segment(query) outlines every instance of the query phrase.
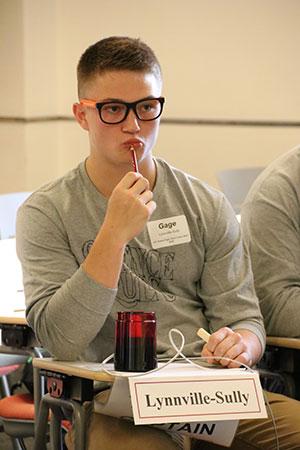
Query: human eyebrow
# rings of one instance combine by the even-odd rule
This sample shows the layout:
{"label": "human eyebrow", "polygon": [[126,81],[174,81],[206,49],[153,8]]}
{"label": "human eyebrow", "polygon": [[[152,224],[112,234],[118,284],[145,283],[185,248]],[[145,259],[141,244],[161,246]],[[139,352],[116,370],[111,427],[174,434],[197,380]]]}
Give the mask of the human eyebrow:
{"label": "human eyebrow", "polygon": [[150,100],[156,98],[154,95],[150,95],[146,97],[144,97],[133,102],[128,102],[122,99],[118,98],[106,98],[102,100],[97,102],[98,103],[114,102],[125,103],[134,103],[136,102]]}
{"label": "human eyebrow", "polygon": [[99,103],[112,102],[122,102],[123,104],[124,100],[117,98],[106,98],[100,101],[99,102]]}

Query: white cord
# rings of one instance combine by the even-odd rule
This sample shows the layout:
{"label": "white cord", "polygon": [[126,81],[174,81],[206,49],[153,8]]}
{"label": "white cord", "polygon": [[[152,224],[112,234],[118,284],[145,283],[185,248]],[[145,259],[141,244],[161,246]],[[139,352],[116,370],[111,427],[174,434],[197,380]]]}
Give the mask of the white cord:
{"label": "white cord", "polygon": [[[146,372],[130,374],[127,372],[110,371],[103,366],[108,362],[108,361],[114,357],[114,354],[112,354],[105,359],[101,364],[101,368],[102,370],[110,375],[115,375],[123,377],[132,377],[143,376],[147,374],[156,372],[161,370],[168,366],[170,364],[180,356],[187,360],[187,358],[183,355],[182,351],[184,346],[185,340],[184,336],[179,330],[175,329],[171,329],[169,332],[169,339],[172,345],[176,352],[176,354],[164,364],[161,366]],[[181,337],[182,341],[179,350],[177,347],[172,337],[172,332],[174,332],[178,333]],[[193,362],[190,363],[195,365]]]}
{"label": "white cord", "polygon": [[[129,374],[129,372],[109,371],[104,365],[108,363],[114,356],[114,354],[111,354],[100,363],[102,370],[106,373],[110,375],[122,377],[136,377],[143,376],[162,370],[174,361],[180,357],[190,364],[199,368],[203,370],[212,370],[209,368],[204,366],[193,361],[194,358],[189,358],[185,356],[182,352],[185,343],[185,339],[183,333],[179,330],[175,328],[171,328],[168,335],[171,344],[175,351],[175,355],[171,358],[164,364],[154,369],[150,370],[146,372]],[[179,349],[175,343],[172,334],[174,333],[179,335],[181,339],[181,343]],[[241,363],[241,365],[251,372],[255,372],[252,368],[245,364]],[[197,360],[207,362],[207,357],[196,357]],[[222,359],[231,362],[237,362],[227,357],[222,357]],[[210,358],[218,360],[221,358],[219,357],[211,356]]]}

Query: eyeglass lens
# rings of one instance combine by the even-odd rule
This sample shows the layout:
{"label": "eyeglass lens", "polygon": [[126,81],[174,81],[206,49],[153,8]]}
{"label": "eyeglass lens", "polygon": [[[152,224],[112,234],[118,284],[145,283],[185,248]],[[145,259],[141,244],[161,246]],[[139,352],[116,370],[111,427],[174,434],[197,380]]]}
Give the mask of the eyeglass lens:
{"label": "eyeglass lens", "polygon": [[[112,103],[107,103],[101,106],[100,111],[100,116],[103,121],[107,123],[117,123],[122,121],[127,116],[129,107],[125,104],[120,102],[110,102]],[[132,106],[137,116],[141,120],[153,120],[160,116],[162,106],[159,100],[155,99],[149,99],[137,103],[135,106]]]}

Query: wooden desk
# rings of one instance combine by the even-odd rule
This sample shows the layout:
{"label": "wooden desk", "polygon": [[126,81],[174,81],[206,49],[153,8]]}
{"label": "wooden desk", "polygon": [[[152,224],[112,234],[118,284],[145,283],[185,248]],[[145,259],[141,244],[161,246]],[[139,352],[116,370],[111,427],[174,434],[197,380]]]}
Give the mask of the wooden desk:
{"label": "wooden desk", "polygon": [[288,348],[293,349],[300,350],[300,338],[295,338],[281,337],[267,336],[267,345]]}
{"label": "wooden desk", "polygon": [[4,324],[23,325],[28,325],[25,316],[25,309],[21,311],[19,310],[8,310],[6,311],[0,310],[0,324]]}
{"label": "wooden desk", "polygon": [[99,363],[80,362],[68,361],[59,361],[52,358],[33,358],[33,366],[40,369],[51,372],[57,372],[68,376],[72,376],[76,377],[83,378],[95,381],[112,382],[114,381],[114,376],[102,371]]}
{"label": "wooden desk", "polygon": [[[114,378],[113,376],[101,371],[100,364],[96,363],[65,361],[59,361],[53,358],[33,358],[33,366],[51,374],[51,372],[63,374],[67,376],[76,377],[95,381],[106,382],[113,382]],[[281,359],[287,355],[287,350],[300,350],[300,339],[275,337],[267,337],[267,345],[282,348]],[[0,324],[1,322],[1,316],[0,318]]]}

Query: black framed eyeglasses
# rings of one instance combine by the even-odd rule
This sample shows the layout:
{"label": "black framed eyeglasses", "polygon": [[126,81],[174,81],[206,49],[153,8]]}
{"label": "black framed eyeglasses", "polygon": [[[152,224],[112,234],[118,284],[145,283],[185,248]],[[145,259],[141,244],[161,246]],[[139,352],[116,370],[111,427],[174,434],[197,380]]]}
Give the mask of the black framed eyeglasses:
{"label": "black framed eyeglasses", "polygon": [[157,119],[161,114],[163,110],[163,106],[165,101],[165,97],[159,97],[157,98],[145,98],[131,103],[118,101],[97,102],[93,100],[85,99],[80,100],[80,104],[97,109],[100,117],[101,121],[107,124],[116,124],[120,123],[126,119],[130,110],[133,110],[137,118],[142,121],[151,121]]}

